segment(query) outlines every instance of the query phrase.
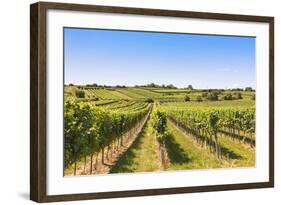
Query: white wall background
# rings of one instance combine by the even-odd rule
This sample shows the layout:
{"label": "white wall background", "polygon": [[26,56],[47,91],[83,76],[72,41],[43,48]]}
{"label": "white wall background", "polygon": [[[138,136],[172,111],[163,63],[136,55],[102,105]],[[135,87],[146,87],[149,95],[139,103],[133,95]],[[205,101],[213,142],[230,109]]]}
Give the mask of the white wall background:
{"label": "white wall background", "polygon": [[[0,21],[1,25],[0,36],[0,146],[0,204],[30,204],[34,203],[28,200],[29,196],[29,4],[36,1],[18,0],[1,1],[0,14]],[[166,205],[167,204],[201,204],[205,203],[209,205],[214,204],[218,205],[221,204],[235,205],[240,204],[277,204],[280,199],[281,191],[281,187],[280,170],[281,166],[280,159],[281,152],[279,148],[281,141],[279,137],[281,133],[280,124],[280,114],[281,94],[280,89],[281,85],[280,72],[279,68],[281,61],[280,51],[281,19],[279,0],[169,0],[79,0],[69,1],[63,0],[59,0],[62,2],[67,2],[108,5],[137,7],[182,10],[212,12],[275,16],[275,106],[275,144],[276,150],[275,154],[276,158],[276,187],[272,189],[246,190],[189,194],[161,196],[99,200],[95,201],[64,202],[59,204],[95,204],[99,205],[120,204],[126,205],[137,204],[145,204],[149,203]]]}

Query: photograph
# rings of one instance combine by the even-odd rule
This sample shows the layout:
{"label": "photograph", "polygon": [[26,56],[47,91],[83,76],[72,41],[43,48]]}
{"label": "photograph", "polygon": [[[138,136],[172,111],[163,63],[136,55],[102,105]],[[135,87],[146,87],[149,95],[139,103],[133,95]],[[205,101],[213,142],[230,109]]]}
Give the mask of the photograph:
{"label": "photograph", "polygon": [[245,168],[256,167],[256,161],[256,36],[217,35],[211,34],[126,30],[68,27],[63,27],[63,66],[64,70],[63,123],[63,176],[67,177],[112,174],[120,174],[154,172],[166,172]]}

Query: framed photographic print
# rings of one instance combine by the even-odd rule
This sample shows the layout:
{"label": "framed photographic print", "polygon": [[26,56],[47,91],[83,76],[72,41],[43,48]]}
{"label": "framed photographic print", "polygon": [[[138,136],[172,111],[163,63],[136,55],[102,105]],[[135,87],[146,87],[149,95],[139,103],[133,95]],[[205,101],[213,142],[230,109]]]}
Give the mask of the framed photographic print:
{"label": "framed photographic print", "polygon": [[30,33],[31,91],[31,139],[30,196],[33,201],[43,202],[184,193],[274,187],[274,18],[270,17],[133,8],[39,2],[31,5]]}

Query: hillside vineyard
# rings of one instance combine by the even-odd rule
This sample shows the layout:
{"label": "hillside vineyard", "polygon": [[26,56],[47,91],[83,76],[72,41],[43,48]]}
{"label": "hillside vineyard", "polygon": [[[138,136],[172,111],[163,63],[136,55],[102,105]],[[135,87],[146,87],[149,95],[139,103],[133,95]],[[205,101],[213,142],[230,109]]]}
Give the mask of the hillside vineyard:
{"label": "hillside vineyard", "polygon": [[214,89],[204,90],[188,88],[184,89],[176,88],[140,86],[130,87],[91,86],[65,85],[64,90],[64,176],[71,176],[117,173],[166,171],[200,169],[246,167],[255,166],[255,91],[251,89]]}

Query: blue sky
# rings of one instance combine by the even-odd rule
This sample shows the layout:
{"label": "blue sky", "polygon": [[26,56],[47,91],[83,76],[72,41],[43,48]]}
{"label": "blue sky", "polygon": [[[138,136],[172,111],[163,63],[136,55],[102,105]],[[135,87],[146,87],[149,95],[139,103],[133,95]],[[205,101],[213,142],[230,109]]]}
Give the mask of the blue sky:
{"label": "blue sky", "polygon": [[190,83],[195,88],[232,88],[237,87],[256,86],[255,71],[255,38],[251,37],[221,36],[208,35],[180,34],[148,32],[121,31],[88,29],[65,28],[64,33],[65,73],[65,83],[84,84],[89,84],[94,83],[110,85],[125,85],[129,86],[145,84],[153,82],[157,84],[173,84],[179,87],[187,87]]}

